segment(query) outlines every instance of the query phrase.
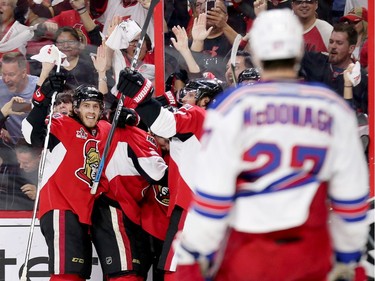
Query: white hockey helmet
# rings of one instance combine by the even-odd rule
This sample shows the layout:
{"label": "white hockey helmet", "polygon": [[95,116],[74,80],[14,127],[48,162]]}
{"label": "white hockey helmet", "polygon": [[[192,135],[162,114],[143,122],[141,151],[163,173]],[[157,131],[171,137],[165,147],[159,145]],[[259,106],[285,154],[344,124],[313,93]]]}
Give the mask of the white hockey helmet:
{"label": "white hockey helmet", "polygon": [[250,31],[250,48],[254,59],[258,61],[270,61],[284,59],[301,58],[303,54],[304,39],[303,38],[303,29],[299,20],[290,9],[274,9],[261,12],[257,18],[256,18]]}

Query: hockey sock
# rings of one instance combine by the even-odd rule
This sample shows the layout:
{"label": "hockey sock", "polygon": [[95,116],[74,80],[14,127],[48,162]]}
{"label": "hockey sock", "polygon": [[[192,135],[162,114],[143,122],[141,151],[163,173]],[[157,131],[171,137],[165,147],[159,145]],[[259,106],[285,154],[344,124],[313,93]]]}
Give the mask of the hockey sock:
{"label": "hockey sock", "polygon": [[64,274],[54,275],[54,274],[50,276],[50,281],[83,281],[86,280],[82,278],[75,274]]}

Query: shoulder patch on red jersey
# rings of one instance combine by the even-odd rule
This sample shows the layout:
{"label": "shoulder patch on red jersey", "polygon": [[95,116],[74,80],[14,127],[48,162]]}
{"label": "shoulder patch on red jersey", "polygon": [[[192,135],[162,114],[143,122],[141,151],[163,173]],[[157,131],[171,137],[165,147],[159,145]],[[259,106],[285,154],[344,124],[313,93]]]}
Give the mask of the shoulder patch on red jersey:
{"label": "shoulder patch on red jersey", "polygon": [[146,140],[154,146],[157,147],[157,143],[155,139],[155,138],[150,135],[147,135],[146,138]]}
{"label": "shoulder patch on red jersey", "polygon": [[[52,114],[52,118],[57,119],[61,118],[64,116],[60,113],[57,112]],[[50,115],[46,117],[44,123],[45,121],[46,126],[49,122],[49,119]]]}
{"label": "shoulder patch on red jersey", "polygon": [[186,104],[182,106],[181,109],[190,110],[192,107],[193,109],[193,106],[189,104]]}
{"label": "shoulder patch on red jersey", "polygon": [[64,115],[58,112],[54,113],[53,113],[52,117],[58,119],[58,118],[62,118]]}

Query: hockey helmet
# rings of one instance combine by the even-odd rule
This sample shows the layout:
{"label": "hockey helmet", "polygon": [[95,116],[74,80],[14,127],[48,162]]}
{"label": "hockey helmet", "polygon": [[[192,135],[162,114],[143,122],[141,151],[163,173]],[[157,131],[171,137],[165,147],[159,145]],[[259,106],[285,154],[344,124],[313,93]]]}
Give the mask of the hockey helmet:
{"label": "hockey helmet", "polygon": [[105,109],[104,108],[104,97],[102,93],[97,90],[94,86],[80,85],[75,90],[73,96],[73,108],[79,108],[80,105],[82,101],[95,101],[99,102],[101,110]]}
{"label": "hockey helmet", "polygon": [[194,79],[189,81],[185,86],[178,94],[178,100],[181,104],[183,98],[188,92],[195,91],[195,98],[197,102],[205,97],[209,97],[211,101],[212,100],[216,97],[215,96],[223,91],[222,83],[223,82],[217,79],[207,79],[197,78],[199,79]]}
{"label": "hockey helmet", "polygon": [[244,82],[246,83],[251,82],[255,82],[260,80],[260,74],[258,70],[259,69],[253,68],[247,68],[239,74],[238,79],[238,83],[242,83]]}
{"label": "hockey helmet", "polygon": [[268,61],[297,58],[301,58],[303,54],[304,41],[303,36],[303,29],[300,22],[290,9],[273,9],[271,10],[263,11],[255,20],[250,31],[250,47],[253,58],[258,65],[262,61]]}

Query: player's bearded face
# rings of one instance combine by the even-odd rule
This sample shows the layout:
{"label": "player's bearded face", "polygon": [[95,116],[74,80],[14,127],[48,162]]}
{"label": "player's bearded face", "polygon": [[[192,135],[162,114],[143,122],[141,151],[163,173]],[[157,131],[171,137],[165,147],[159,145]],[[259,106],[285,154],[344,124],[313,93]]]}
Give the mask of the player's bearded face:
{"label": "player's bearded face", "polygon": [[101,113],[101,109],[99,103],[95,101],[82,101],[78,109],[75,109],[76,113],[79,117],[84,126],[88,128],[94,128],[96,125],[100,117]]}

